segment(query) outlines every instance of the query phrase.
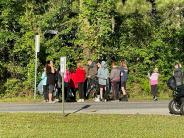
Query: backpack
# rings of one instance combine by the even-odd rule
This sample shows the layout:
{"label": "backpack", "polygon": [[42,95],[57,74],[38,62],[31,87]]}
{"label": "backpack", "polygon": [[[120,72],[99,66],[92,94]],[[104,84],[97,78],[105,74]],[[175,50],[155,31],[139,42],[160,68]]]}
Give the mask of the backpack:
{"label": "backpack", "polygon": [[176,82],[176,86],[179,86],[183,84],[183,73],[181,69],[176,69],[174,73],[174,77]]}
{"label": "backpack", "polygon": [[38,91],[40,95],[43,95],[43,81],[41,80],[38,85],[37,88]]}
{"label": "backpack", "polygon": [[176,88],[176,81],[174,76],[172,76],[168,79],[167,84],[167,85],[171,90],[175,90]]}

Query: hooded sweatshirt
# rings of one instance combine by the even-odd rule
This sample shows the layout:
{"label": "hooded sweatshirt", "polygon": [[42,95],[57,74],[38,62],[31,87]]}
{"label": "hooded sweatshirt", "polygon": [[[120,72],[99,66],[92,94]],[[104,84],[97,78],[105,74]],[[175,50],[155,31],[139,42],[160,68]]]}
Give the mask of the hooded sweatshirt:
{"label": "hooded sweatshirt", "polygon": [[120,80],[120,71],[119,67],[116,66],[112,67],[112,68],[110,76],[111,82],[119,82]]}
{"label": "hooded sweatshirt", "polygon": [[90,65],[88,65],[86,72],[86,76],[91,76],[91,78],[94,78],[96,76],[97,72],[97,68],[95,62],[91,62],[93,63]]}
{"label": "hooded sweatshirt", "polygon": [[107,68],[107,65],[105,61],[102,61],[101,66],[98,70],[98,75],[97,73],[98,80],[100,85],[107,85],[107,80],[109,76],[109,72]]}

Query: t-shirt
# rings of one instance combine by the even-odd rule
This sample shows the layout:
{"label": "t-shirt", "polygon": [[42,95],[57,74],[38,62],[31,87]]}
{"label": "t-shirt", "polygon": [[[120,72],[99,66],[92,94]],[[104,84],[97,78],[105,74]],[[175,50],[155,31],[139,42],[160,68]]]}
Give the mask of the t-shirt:
{"label": "t-shirt", "polygon": [[46,71],[47,73],[47,84],[51,84],[54,85],[55,83],[55,73],[52,73],[51,71],[51,67],[47,67]]}
{"label": "t-shirt", "polygon": [[76,82],[81,83],[81,82],[85,82],[85,76],[86,74],[85,69],[81,68],[78,67],[76,70]]}
{"label": "t-shirt", "polygon": [[150,77],[150,81],[151,85],[155,85],[159,83],[158,82],[159,73],[152,73]]}
{"label": "t-shirt", "polygon": [[121,82],[123,82],[127,81],[128,77],[128,69],[124,67],[121,67],[120,70],[120,74]]}

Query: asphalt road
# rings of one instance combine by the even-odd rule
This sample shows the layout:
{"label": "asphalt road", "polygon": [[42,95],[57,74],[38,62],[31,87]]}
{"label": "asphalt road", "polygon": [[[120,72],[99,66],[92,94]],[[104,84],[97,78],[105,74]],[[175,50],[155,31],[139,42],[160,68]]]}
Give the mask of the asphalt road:
{"label": "asphalt road", "polygon": [[[125,102],[113,101],[111,102],[97,102],[99,103],[94,102],[74,103],[65,103],[64,109],[65,113],[69,114],[74,113],[91,113],[96,114],[94,113],[103,114],[152,114],[169,115],[168,106],[169,101],[161,101],[153,102],[155,101],[143,102]],[[41,113],[45,112],[54,113],[62,113],[62,104],[60,103],[48,104],[50,103],[43,103],[25,104],[5,103],[0,103],[0,112],[37,112]]]}

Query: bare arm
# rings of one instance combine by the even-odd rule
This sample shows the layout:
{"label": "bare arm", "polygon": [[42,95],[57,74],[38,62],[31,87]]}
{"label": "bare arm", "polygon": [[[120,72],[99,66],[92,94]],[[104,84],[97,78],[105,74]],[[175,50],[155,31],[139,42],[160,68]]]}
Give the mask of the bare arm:
{"label": "bare arm", "polygon": [[51,66],[51,73],[55,73],[55,70],[53,66]]}

